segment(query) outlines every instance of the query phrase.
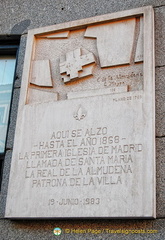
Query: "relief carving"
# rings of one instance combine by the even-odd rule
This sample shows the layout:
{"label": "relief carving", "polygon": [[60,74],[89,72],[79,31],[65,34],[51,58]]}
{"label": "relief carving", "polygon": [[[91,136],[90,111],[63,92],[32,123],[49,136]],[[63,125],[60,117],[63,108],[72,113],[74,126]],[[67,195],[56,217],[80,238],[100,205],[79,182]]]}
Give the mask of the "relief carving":
{"label": "relief carving", "polygon": [[[120,92],[142,90],[143,86],[143,17],[133,17],[133,18],[114,21],[106,23],[90,25],[79,30],[70,30],[39,35],[37,38],[37,43],[35,49],[34,59],[32,62],[32,66],[30,78],[30,83],[26,103],[34,103],[69,99],[109,94],[116,94]],[[78,80],[82,80],[84,77],[84,81],[76,81]],[[116,88],[112,91],[111,87]],[[47,59],[43,60],[46,56]]]}
{"label": "relief carving", "polygon": [[[100,64],[102,68],[105,67],[109,67],[127,64],[131,63],[132,48],[133,50],[134,48],[136,53],[136,44],[137,46],[137,51],[135,61],[142,61],[142,43],[143,38],[142,23],[142,17],[140,23],[139,28],[135,27],[137,26],[137,21],[136,17],[131,19],[102,24],[95,26],[89,26],[86,31],[84,37],[97,39],[97,47],[100,60]],[[140,32],[139,36],[138,37],[138,41],[134,41],[136,35],[139,35],[135,32]],[[136,57],[140,55],[141,55],[141,57]]]}
{"label": "relief carving", "polygon": [[92,72],[93,66],[95,62],[94,54],[87,51],[88,50],[83,49],[83,50],[87,52],[87,54],[82,54],[82,50],[81,47],[70,52],[67,52],[66,55],[66,59],[64,62],[60,57],[60,73],[64,82],[64,83],[68,82],[72,80],[76,80],[86,76],[92,75]]}
{"label": "relief carving", "polygon": [[87,113],[84,108],[80,105],[78,108],[78,109],[75,113],[74,111],[73,117],[77,120],[79,121],[85,118],[87,114]]}
{"label": "relief carving", "polygon": [[53,87],[51,77],[50,67],[49,60],[36,60],[38,61],[33,61],[32,64],[32,71],[31,84],[32,84],[42,87]]}
{"label": "relief carving", "polygon": [[155,100],[154,31],[153,27],[154,17],[152,7],[142,7],[142,8],[104,15],[37,29],[29,30],[20,97],[11,168],[6,205],[5,218],[21,219],[25,218],[29,219],[68,218],[155,218],[156,203],[155,168]]}

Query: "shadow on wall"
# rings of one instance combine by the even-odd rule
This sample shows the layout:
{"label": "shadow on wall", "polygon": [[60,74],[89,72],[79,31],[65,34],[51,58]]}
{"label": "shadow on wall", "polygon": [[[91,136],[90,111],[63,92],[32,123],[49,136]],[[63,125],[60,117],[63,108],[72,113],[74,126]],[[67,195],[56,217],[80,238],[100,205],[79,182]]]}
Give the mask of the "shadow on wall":
{"label": "shadow on wall", "polygon": [[11,33],[9,34],[22,34],[27,28],[30,24],[32,22],[28,19],[23,21],[22,21],[15,25],[14,26],[11,30]]}

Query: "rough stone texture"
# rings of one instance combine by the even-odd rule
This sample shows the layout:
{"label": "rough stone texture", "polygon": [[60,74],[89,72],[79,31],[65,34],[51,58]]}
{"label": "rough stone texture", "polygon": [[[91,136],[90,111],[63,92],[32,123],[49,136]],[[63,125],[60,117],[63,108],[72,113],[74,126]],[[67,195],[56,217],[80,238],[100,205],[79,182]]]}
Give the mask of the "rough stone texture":
{"label": "rough stone texture", "polygon": [[9,124],[9,128],[7,138],[7,149],[12,149],[13,145],[14,137],[15,130],[16,120],[18,105],[19,99],[19,95],[20,89],[14,89],[13,94],[11,109],[10,119]]}
{"label": "rough stone texture", "polygon": [[156,142],[156,150],[157,148],[156,155],[157,155],[156,158],[157,159],[156,164],[157,180],[156,184],[157,186],[156,190],[157,208],[157,217],[165,217],[165,175],[164,177],[165,171],[165,146],[165,138],[158,138]]}
{"label": "rough stone texture", "polygon": [[[93,240],[111,239],[118,240],[127,240],[129,239],[134,240],[141,239],[160,240],[164,239],[163,234],[165,226],[165,222],[162,220],[153,221],[155,220],[145,220],[147,221],[141,220],[74,220],[70,221],[66,220],[56,221],[51,220],[43,221],[16,221],[0,220],[0,223],[3,229],[1,236],[1,240],[16,240],[38,239],[45,240],[49,239],[49,240],[53,239],[66,240],[86,240],[84,239]],[[131,230],[157,230],[157,233],[145,233],[141,234],[135,233],[136,234],[106,233],[107,228],[109,230],[125,230],[125,232]],[[62,229],[62,233],[60,236],[56,236],[53,234],[53,230],[55,227],[59,227]],[[75,233],[73,231],[78,229],[82,230],[86,230],[86,232],[94,230],[95,233]],[[96,231],[102,230],[102,233],[96,233],[96,232]],[[66,233],[65,231],[71,232],[73,233]]]}
{"label": "rough stone texture", "polygon": [[155,91],[156,103],[155,101],[156,109],[156,136],[165,136],[165,83],[164,85],[165,79],[165,67],[157,67],[156,70],[155,87]]}
{"label": "rough stone texture", "polygon": [[[12,151],[10,150],[8,151],[7,151],[5,156],[3,170],[2,181],[1,185],[0,200],[0,218],[3,217],[4,217],[5,206],[6,204],[6,199],[8,187],[8,183],[10,170],[11,161]],[[1,222],[0,224],[0,233],[1,231]]]}
{"label": "rough stone texture", "polygon": [[156,8],[155,11],[155,47],[156,59],[155,57],[156,62],[156,66],[161,66],[165,65],[165,36],[164,38],[165,32],[165,3],[164,1],[164,6],[159,8]]}
{"label": "rough stone texture", "polygon": [[11,31],[11,34],[15,33],[16,31],[17,33],[18,34],[22,34],[25,30],[26,32],[27,27],[29,26],[31,21],[28,19],[26,20],[25,20],[15,25],[14,26]]}
{"label": "rough stone texture", "polygon": [[22,74],[24,61],[25,50],[26,46],[27,35],[22,35],[21,39],[20,40],[20,44],[18,53],[17,64],[15,77],[14,88],[19,88],[21,85]]}
{"label": "rough stone texture", "polygon": [[119,2],[114,0],[109,1],[107,0],[98,0],[94,1],[88,0],[81,1],[81,0],[76,1],[74,0],[55,0],[38,0],[34,1],[28,0],[29,1],[24,0],[14,1],[7,0],[5,1],[1,1],[0,7],[1,11],[1,23],[0,34],[14,34],[22,32],[27,32],[28,29],[36,28],[44,26],[51,25],[68,21],[99,15],[108,13],[130,9],[150,5],[157,7],[163,5],[165,5],[164,0],[146,0],[134,1],[130,0],[122,1],[119,5]]}

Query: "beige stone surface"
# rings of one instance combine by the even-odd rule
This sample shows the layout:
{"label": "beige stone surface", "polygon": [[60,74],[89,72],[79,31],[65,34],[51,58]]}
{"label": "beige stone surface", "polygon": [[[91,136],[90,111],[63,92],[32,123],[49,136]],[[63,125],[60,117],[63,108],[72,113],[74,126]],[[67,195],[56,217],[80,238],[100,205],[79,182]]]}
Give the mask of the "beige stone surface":
{"label": "beige stone surface", "polygon": [[[154,84],[154,52],[153,11],[151,7],[146,7],[77,21],[29,31],[20,100],[9,185],[5,218],[61,218],[70,217],[147,218],[155,218],[155,133]],[[125,34],[125,30],[131,33],[128,37],[128,47],[124,48],[129,61],[119,62],[115,60],[115,66],[103,66],[95,39],[88,38],[84,35],[89,28],[95,29],[106,25],[113,25],[112,29],[108,27],[107,31],[109,36],[111,31],[116,34],[119,26],[119,32]],[[60,73],[61,58],[69,52],[76,52],[78,48],[92,53],[96,62],[92,70],[92,75],[81,78],[77,77],[82,70],[79,65],[79,55],[70,61],[74,70],[72,81],[64,82]],[[53,88],[42,86],[34,87],[32,83],[31,65],[32,61],[42,61],[49,60]],[[138,45],[143,53],[143,58],[139,59],[140,63],[134,63],[135,50]],[[69,31],[67,38],[48,39],[49,35]],[[99,46],[105,53],[105,47],[109,53],[107,42]],[[114,39],[121,45],[121,40],[117,34]],[[115,48],[119,49],[117,44],[109,54],[115,55]],[[104,26],[99,34],[106,36]],[[138,39],[143,34],[143,47]],[[143,20],[138,20],[142,16]]]}
{"label": "beige stone surface", "polygon": [[118,65],[129,64],[130,62],[131,57],[131,53],[133,45],[134,36],[136,20],[135,18],[131,19],[130,19],[119,21],[109,23],[93,26],[89,26],[86,31],[84,36],[87,37],[92,38],[96,38],[97,43],[97,47],[100,60],[100,63],[101,67],[109,67]]}
{"label": "beige stone surface", "polygon": [[67,94],[67,98],[70,99],[76,98],[87,97],[97,96],[98,95],[113,94],[124,92],[127,92],[128,91],[128,87],[127,86],[123,86],[123,87],[110,88],[102,89],[92,90],[86,91],[74,92],[70,92]]}
{"label": "beige stone surface", "polygon": [[30,88],[28,92],[27,101],[28,104],[35,103],[47,102],[52,101],[57,101],[58,99],[58,93],[47,91],[43,91],[42,89]]}
{"label": "beige stone surface", "polygon": [[50,87],[54,86],[52,84],[50,68],[49,60],[37,60],[32,62],[32,73],[31,82],[29,83],[39,86]]}
{"label": "beige stone surface", "polygon": [[139,62],[143,61],[143,39],[144,41],[143,36],[144,38],[143,30],[144,32],[143,27],[143,17],[140,17],[139,23],[138,21],[137,24],[138,29],[137,33],[137,37],[136,42],[137,40],[137,46],[135,52],[135,62]]}
{"label": "beige stone surface", "polygon": [[[60,38],[58,39],[67,38],[69,34],[69,31],[63,31],[65,32],[61,32],[52,34],[46,36],[42,36],[44,37],[52,39],[56,39]],[[41,36],[40,36],[41,38],[43,37]]]}

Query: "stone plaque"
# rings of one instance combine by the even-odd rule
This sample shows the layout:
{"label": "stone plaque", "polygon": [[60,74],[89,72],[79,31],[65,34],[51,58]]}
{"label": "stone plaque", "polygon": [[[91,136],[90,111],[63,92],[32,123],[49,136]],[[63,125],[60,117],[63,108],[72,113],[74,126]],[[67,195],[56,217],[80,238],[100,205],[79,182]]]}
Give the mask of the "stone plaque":
{"label": "stone plaque", "polygon": [[7,200],[6,213],[6,218],[57,218],[76,217],[141,218],[155,218],[155,142],[154,117],[155,113],[154,104],[154,41],[153,10],[151,6],[132,10],[95,17],[28,31],[28,36],[16,130],[10,177]]}

